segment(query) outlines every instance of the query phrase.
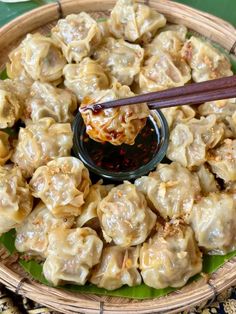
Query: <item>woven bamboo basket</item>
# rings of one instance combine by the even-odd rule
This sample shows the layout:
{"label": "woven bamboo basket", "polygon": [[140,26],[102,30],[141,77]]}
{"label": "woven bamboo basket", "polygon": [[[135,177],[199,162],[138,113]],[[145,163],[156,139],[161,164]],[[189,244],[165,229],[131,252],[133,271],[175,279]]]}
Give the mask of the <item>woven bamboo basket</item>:
{"label": "woven bamboo basket", "polygon": [[[228,288],[236,283],[236,258],[232,259],[210,276],[202,278],[167,296],[148,300],[135,300],[124,298],[111,297],[69,292],[61,289],[52,288],[35,282],[28,277],[16,262],[17,258],[14,256],[8,256],[4,248],[0,248],[0,280],[6,287],[14,292],[29,298],[48,307],[63,313],[113,314],[128,313],[126,314],[157,313],[179,313],[184,310],[188,310],[197,305],[206,303],[209,299],[213,301],[217,294]],[[61,1],[46,5],[25,14],[12,21],[0,29],[0,70],[4,69],[8,54],[22,39],[27,33],[38,31],[46,35],[58,19],[72,13],[77,13],[81,11],[89,12],[95,18],[108,15],[109,11],[115,4],[115,0],[61,0]],[[144,1],[138,1],[147,4],[166,16],[169,22],[185,25],[192,30],[206,37],[219,44],[232,54],[236,55],[236,29],[231,25],[223,20],[209,14],[196,10],[184,5],[167,0],[149,0]]]}

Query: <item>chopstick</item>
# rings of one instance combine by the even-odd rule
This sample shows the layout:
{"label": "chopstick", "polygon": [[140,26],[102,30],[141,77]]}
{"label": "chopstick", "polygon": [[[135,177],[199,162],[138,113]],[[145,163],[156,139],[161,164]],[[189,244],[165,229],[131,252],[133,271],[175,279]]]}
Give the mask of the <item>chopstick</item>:
{"label": "chopstick", "polygon": [[147,103],[150,109],[155,109],[166,108],[175,106],[190,105],[200,104],[209,101],[225,99],[236,97],[236,75],[228,77],[202,82],[200,83],[195,83],[184,86],[169,89],[161,91],[144,94],[135,96],[102,103],[94,104],[89,105],[80,109],[80,111],[90,110],[94,111],[98,111],[104,109],[113,108],[135,104],[142,103]]}

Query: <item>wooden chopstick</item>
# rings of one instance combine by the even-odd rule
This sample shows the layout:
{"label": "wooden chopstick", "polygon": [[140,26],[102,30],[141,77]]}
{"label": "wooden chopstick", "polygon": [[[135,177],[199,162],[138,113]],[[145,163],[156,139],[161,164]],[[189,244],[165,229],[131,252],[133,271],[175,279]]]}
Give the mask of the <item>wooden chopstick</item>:
{"label": "wooden chopstick", "polygon": [[89,105],[80,109],[81,111],[90,110],[96,111],[104,109],[112,108],[129,105],[141,103],[147,103],[150,109],[166,108],[175,106],[200,104],[209,101],[232,98],[236,96],[236,75],[228,77],[202,82],[200,83],[195,83],[184,86],[178,87],[156,92],[154,92],[116,100],[107,102]]}

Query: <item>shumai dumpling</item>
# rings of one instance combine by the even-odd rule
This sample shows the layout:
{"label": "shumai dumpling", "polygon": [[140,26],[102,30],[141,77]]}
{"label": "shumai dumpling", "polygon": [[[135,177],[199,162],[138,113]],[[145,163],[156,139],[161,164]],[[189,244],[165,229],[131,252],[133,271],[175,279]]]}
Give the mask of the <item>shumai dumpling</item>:
{"label": "shumai dumpling", "polygon": [[65,57],[69,63],[74,62],[78,63],[85,57],[90,56],[94,49],[100,42],[102,38],[100,29],[97,23],[91,16],[84,12],[80,12],[82,13],[69,15],[64,19],[60,19],[55,27],[51,31],[52,37],[58,44],[61,48]]}
{"label": "shumai dumpling", "polygon": [[9,135],[6,133],[2,131],[0,131],[0,166],[4,165],[10,158],[12,153],[9,141]]}
{"label": "shumai dumpling", "polygon": [[113,85],[112,89],[96,92],[90,97],[85,98],[81,106],[81,113],[86,127],[86,131],[90,138],[99,142],[109,142],[114,145],[120,145],[124,143],[130,145],[134,144],[136,137],[145,125],[149,112],[148,106],[145,103],[106,109],[95,113],[91,110],[82,110],[88,105],[96,103],[100,103],[117,99],[134,96],[129,87],[120,85],[117,81]]}
{"label": "shumai dumpling", "polygon": [[159,228],[158,233],[146,243],[143,244],[140,251],[140,267],[143,280],[145,284],[156,289],[162,289],[168,287],[182,287],[187,283],[188,279],[201,271],[202,267],[202,255],[196,243],[192,229],[190,227],[180,224],[172,225],[174,224],[166,224],[164,228]]}
{"label": "shumai dumpling", "polygon": [[46,258],[47,254],[49,234],[56,228],[67,229],[71,228],[74,222],[74,217],[63,217],[57,218],[53,216],[51,212],[47,209],[46,205],[40,202],[33,210],[21,225],[16,228],[16,238],[15,243],[16,249],[20,252],[26,252],[32,255],[41,256],[42,258]]}
{"label": "shumai dumpling", "polygon": [[7,165],[3,166],[0,166],[0,223],[0,234],[4,233],[22,223],[27,216],[31,212],[33,204],[33,198],[31,195],[29,187],[26,181],[23,177],[20,169],[11,165]]}
{"label": "shumai dumpling", "polygon": [[186,168],[175,162],[170,163],[172,164],[159,164],[154,172],[152,172],[147,176],[136,179],[135,184],[138,190],[142,192],[146,196],[149,205],[153,210],[158,211],[163,218],[183,217],[184,218],[191,210],[195,200],[201,195],[201,190],[198,178],[196,174],[192,173]]}
{"label": "shumai dumpling", "polygon": [[102,256],[101,261],[95,268],[92,273],[92,276],[89,281],[101,288],[104,288],[108,290],[114,290],[119,288],[124,285],[135,286],[141,284],[141,277],[138,270],[139,247],[124,248],[117,246],[112,246],[104,249]]}
{"label": "shumai dumpling", "polygon": [[127,42],[122,39],[115,39],[109,36],[105,41],[94,53],[94,58],[104,67],[108,69],[111,73],[122,85],[126,85],[130,86],[133,82],[135,77],[140,71],[141,65],[143,58],[144,54],[144,50],[138,45],[132,44]]}
{"label": "shumai dumpling", "polygon": [[174,59],[167,53],[157,48],[155,55],[146,60],[144,66],[142,67],[138,77],[139,90],[141,93],[145,93],[157,91],[166,89],[174,87],[182,86],[190,80],[191,78],[190,68],[184,60],[180,59]]}
{"label": "shumai dumpling", "polygon": [[160,30],[158,34],[157,34],[150,44],[145,47],[145,57],[149,57],[156,54],[157,48],[162,50],[165,52],[169,53],[172,57],[177,58],[181,57],[181,50],[183,46],[186,39],[187,32],[187,28],[183,25],[168,25],[161,29]]}
{"label": "shumai dumpling", "polygon": [[88,171],[80,160],[74,157],[60,157],[62,158],[57,158],[47,163],[47,165],[39,167],[34,173],[30,183],[31,190],[34,197],[39,198],[44,202],[53,215],[57,217],[78,216],[81,212],[81,207],[84,203],[84,201],[89,192],[89,188],[91,183]]}
{"label": "shumai dumpling", "polygon": [[17,97],[14,92],[9,91],[9,90],[4,82],[0,80],[0,129],[3,129],[8,127],[12,127],[15,123],[20,118],[22,110],[22,107]]}
{"label": "shumai dumpling", "polygon": [[123,38],[130,42],[146,42],[150,41],[155,34],[158,29],[166,25],[166,20],[164,16],[152,8],[143,4],[137,3],[133,0],[118,0],[115,5],[111,12],[110,21],[109,19],[111,33],[117,38]]}
{"label": "shumai dumpling", "polygon": [[207,159],[207,150],[216,146],[220,142],[224,135],[224,127],[220,124],[217,123],[216,115],[210,115],[206,117],[201,117],[201,119],[192,119],[185,123],[178,123],[170,133],[170,137],[169,146],[167,152],[167,156],[170,160],[179,162],[182,166],[190,168],[194,166],[199,166],[204,163]]}
{"label": "shumai dumpling", "polygon": [[78,64],[70,64],[66,65],[63,72],[65,77],[64,83],[67,88],[73,91],[76,95],[79,101],[81,102],[85,96],[93,95],[94,91],[104,90],[109,88],[111,84],[110,79],[108,74],[101,65],[97,62],[89,58],[85,58]]}
{"label": "shumai dumpling", "polygon": [[74,117],[73,114],[77,108],[77,103],[75,95],[71,92],[67,90],[55,87],[47,83],[42,83],[38,81],[32,85],[30,95],[26,102],[25,115],[25,119],[29,118],[35,123],[42,118],[47,117],[51,117],[57,122],[63,123],[72,121]]}
{"label": "shumai dumpling", "polygon": [[215,149],[210,151],[208,157],[207,161],[210,165],[213,173],[215,173],[217,177],[218,177],[224,180],[225,182],[234,181],[236,180],[236,140],[226,139],[223,144],[218,147]]}
{"label": "shumai dumpling", "polygon": [[100,258],[102,253],[103,244],[97,235],[95,231],[89,228],[85,228],[67,229],[57,228],[49,234],[48,256],[43,266],[43,273],[47,280],[55,286],[64,284],[73,283],[79,285],[84,285],[86,282],[92,267],[100,262]]}
{"label": "shumai dumpling", "polygon": [[206,164],[202,164],[197,170],[196,173],[199,179],[200,184],[202,193],[205,195],[207,195],[212,192],[216,192],[219,191],[219,186],[216,180],[214,175],[211,173]]}
{"label": "shumai dumpling", "polygon": [[169,128],[169,129],[173,129],[174,126],[179,123],[183,123],[187,122],[193,118],[194,118],[196,113],[194,109],[191,107],[187,105],[183,106],[178,106],[174,107],[166,108],[161,109],[161,110],[165,117],[167,121]]}
{"label": "shumai dumpling", "polygon": [[228,58],[210,43],[203,39],[192,36],[185,44],[182,50],[182,54],[183,58],[187,61],[190,66],[192,70],[192,77],[195,82],[200,82],[219,78],[233,75],[233,72],[231,70],[231,64]]}
{"label": "shumai dumpling", "polygon": [[20,128],[18,139],[11,160],[18,165],[21,169],[25,177],[30,177],[37,168],[45,164],[56,157],[60,157],[69,156],[73,143],[73,134],[69,123],[61,124],[63,123],[55,123],[54,119],[50,118],[44,118],[39,120],[35,123],[30,123],[24,128]]}
{"label": "shumai dumpling", "polygon": [[198,246],[204,249],[209,254],[223,255],[236,249],[236,236],[235,232],[236,228],[236,206],[234,198],[232,194],[216,192],[217,193],[212,193],[205,197],[199,200],[193,207],[190,217],[190,222],[193,229],[195,233],[196,238],[198,242]]}
{"label": "shumai dumpling", "polygon": [[98,215],[103,232],[104,237],[108,243],[112,241],[116,244],[123,247],[127,247],[140,244],[145,241],[154,226],[156,222],[156,216],[149,208],[143,194],[139,192],[135,186],[128,182],[126,182],[113,188],[108,194],[100,203],[98,207]]}
{"label": "shumai dumpling", "polygon": [[109,192],[113,186],[114,185],[102,185],[102,184],[98,182],[98,183],[91,186],[89,192],[81,209],[81,213],[77,220],[76,226],[81,227],[82,227],[93,219],[98,218],[97,214],[97,210],[98,206],[101,201]]}
{"label": "shumai dumpling", "polygon": [[7,72],[8,76],[12,79],[21,78],[22,72],[26,74],[22,76],[27,76],[34,80],[38,80],[42,82],[49,82],[57,84],[62,81],[62,72],[65,65],[66,61],[60,50],[53,39],[44,36],[38,33],[34,34],[28,34],[25,39],[21,42],[20,46],[11,52],[9,56],[10,62],[7,67]]}

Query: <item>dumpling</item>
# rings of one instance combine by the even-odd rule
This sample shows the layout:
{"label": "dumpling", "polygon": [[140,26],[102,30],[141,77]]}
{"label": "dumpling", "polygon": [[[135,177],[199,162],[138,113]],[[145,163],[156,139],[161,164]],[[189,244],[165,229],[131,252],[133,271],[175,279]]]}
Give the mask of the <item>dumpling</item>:
{"label": "dumpling", "polygon": [[57,228],[49,234],[48,256],[43,266],[43,273],[47,280],[55,286],[64,284],[73,283],[79,285],[84,285],[90,273],[91,268],[95,265],[99,263],[102,252],[103,244],[97,235],[95,231],[89,228],[85,228],[67,229]]}
{"label": "dumpling", "polygon": [[47,83],[42,83],[38,81],[32,85],[30,95],[26,102],[25,115],[25,119],[29,118],[35,123],[42,118],[47,117],[51,117],[57,122],[63,123],[72,121],[74,117],[73,114],[77,108],[77,103],[75,95],[71,92],[67,90],[55,87]]}
{"label": "dumpling", "polygon": [[64,217],[58,218],[54,217],[44,204],[41,201],[33,210],[21,225],[16,228],[16,234],[15,245],[16,249],[20,252],[25,252],[32,255],[41,256],[42,258],[46,258],[47,254],[49,234],[56,228],[67,229],[71,228],[74,222],[74,218],[72,217],[68,218]]}
{"label": "dumpling", "polygon": [[156,289],[162,289],[168,287],[182,287],[187,283],[188,279],[201,271],[202,267],[202,257],[195,240],[193,231],[190,227],[180,224],[178,225],[166,224],[164,228],[160,228],[157,234],[146,243],[142,245],[140,253],[140,267],[143,280],[145,284]]}
{"label": "dumpling", "polygon": [[134,185],[128,182],[126,182],[113,188],[108,194],[100,203],[98,207],[98,215],[103,232],[104,237],[108,243],[112,241],[116,244],[123,247],[127,247],[140,244],[145,241],[154,226],[156,222],[156,216],[149,208],[143,194],[138,191]]}
{"label": "dumpling", "polygon": [[112,189],[113,185],[102,185],[102,184],[98,182],[98,183],[91,186],[89,192],[81,209],[81,213],[77,220],[77,226],[80,227],[84,226],[86,224],[95,218],[98,218],[97,214],[97,210],[98,206],[101,201],[109,192]]}
{"label": "dumpling", "polygon": [[150,41],[155,34],[158,29],[166,25],[166,20],[164,16],[148,6],[143,4],[137,3],[133,0],[118,0],[115,5],[111,12],[110,21],[109,19],[111,33],[117,38],[123,38],[128,41],[133,42],[146,42]]}
{"label": "dumpling", "polygon": [[108,290],[114,290],[119,288],[124,285],[135,286],[141,284],[141,277],[138,271],[139,247],[123,248],[116,246],[112,246],[104,249],[102,256],[101,261],[95,268],[92,273],[92,276],[89,281],[101,288],[104,288]]}
{"label": "dumpling", "polygon": [[11,160],[18,165],[21,169],[25,177],[30,177],[37,168],[45,164],[52,159],[56,157],[62,157],[70,155],[70,153],[73,143],[73,134],[69,123],[64,124],[60,123],[56,123],[52,118],[44,118],[34,123],[30,123],[24,128],[20,128],[19,134],[18,141],[14,150]]}
{"label": "dumpling", "polygon": [[89,58],[85,58],[78,64],[69,64],[65,67],[63,72],[65,77],[64,83],[67,88],[73,91],[76,95],[79,101],[81,102],[85,96],[94,95],[92,94],[96,91],[107,89],[110,87],[111,82],[108,74],[100,64],[93,60]]}
{"label": "dumpling", "polygon": [[197,175],[191,172],[176,162],[172,162],[171,164],[158,164],[156,171],[152,172],[147,176],[142,177],[135,180],[135,184],[138,190],[142,192],[147,198],[149,206],[154,210],[160,213],[161,216],[166,219],[176,217],[180,217],[184,218],[191,211],[194,201],[198,198],[201,193],[201,189]]}
{"label": "dumpling", "polygon": [[162,50],[165,52],[169,53],[172,57],[177,58],[181,57],[181,50],[183,46],[186,39],[187,32],[187,28],[183,25],[168,25],[161,29],[160,30],[158,34],[157,34],[150,44],[145,47],[145,57],[149,57],[156,54],[157,48]]}
{"label": "dumpling", "polygon": [[122,85],[126,85],[130,86],[133,82],[135,77],[140,71],[141,65],[143,58],[144,54],[144,50],[138,45],[133,44],[126,42],[122,39],[117,40],[109,36],[105,41],[95,52],[93,56],[102,66],[108,69],[111,73]]}
{"label": "dumpling", "polygon": [[211,173],[206,164],[203,164],[197,169],[196,173],[199,179],[200,184],[202,193],[205,195],[207,195],[212,192],[216,192],[219,191],[219,186],[213,174]]}
{"label": "dumpling", "polygon": [[12,79],[21,78],[22,72],[22,68],[26,74],[22,76],[27,76],[34,80],[38,80],[42,82],[49,82],[57,84],[62,80],[62,70],[66,63],[66,61],[57,45],[51,37],[46,37],[38,33],[35,34],[28,34],[18,47],[10,53],[9,58],[11,63],[7,67],[7,72],[8,76]]}
{"label": "dumpling", "polygon": [[236,249],[236,237],[235,233],[236,227],[236,206],[235,201],[233,195],[225,193],[221,193],[212,193],[208,196],[204,197],[197,202],[193,207],[190,217],[190,222],[195,234],[199,246],[205,250],[209,254],[223,255]]}
{"label": "dumpling", "polygon": [[178,106],[174,107],[166,108],[161,109],[161,110],[165,117],[167,121],[169,128],[169,129],[173,129],[174,126],[179,123],[183,123],[187,122],[193,118],[194,118],[196,113],[194,109],[191,107],[187,105],[183,106]]}
{"label": "dumpling", "polygon": [[24,108],[25,102],[28,97],[30,93],[30,88],[32,84],[32,82],[22,81],[18,79],[13,80],[9,79],[4,79],[6,80],[0,80],[0,87],[1,91],[2,89],[12,94],[16,97],[19,103],[21,108]]}
{"label": "dumpling", "polygon": [[200,82],[219,78],[233,75],[233,72],[231,70],[231,64],[228,58],[210,43],[203,39],[192,36],[185,44],[182,50],[182,55],[187,62],[190,66],[192,70],[192,77],[195,82]]}
{"label": "dumpling", "polygon": [[223,144],[215,149],[210,151],[208,156],[207,161],[211,167],[213,173],[215,173],[217,177],[218,177],[224,180],[225,182],[234,181],[236,180],[236,140],[226,139]]}
{"label": "dumpling", "polygon": [[84,12],[77,14],[70,14],[64,19],[59,20],[57,24],[51,31],[52,37],[58,44],[61,48],[65,57],[69,63],[74,62],[78,63],[85,57],[90,56],[94,49],[100,42],[102,38],[100,29],[97,23],[91,16]]}
{"label": "dumpling", "polygon": [[169,88],[181,86],[188,82],[191,78],[190,68],[184,60],[178,59],[172,59],[170,55],[157,48],[155,55],[146,60],[144,65],[141,69],[139,76],[138,75],[139,92],[144,93],[152,92],[167,89]]}
{"label": "dumpling", "polygon": [[20,118],[22,110],[22,107],[15,93],[9,91],[9,90],[4,82],[5,81],[0,81],[0,129],[3,129],[8,127],[12,127],[15,123]]}
{"label": "dumpling", "polygon": [[186,167],[191,168],[195,166],[199,166],[207,161],[207,150],[216,146],[222,139],[224,135],[224,127],[220,124],[217,123],[216,115],[210,115],[206,117],[201,117],[201,119],[192,119],[185,123],[178,123],[170,133],[170,137],[169,146],[167,152],[167,156],[170,160],[179,162],[182,166]]}
{"label": "dumpling", "polygon": [[30,183],[30,187],[32,191],[32,195],[37,198],[40,198],[55,217],[61,217],[78,216],[81,212],[81,207],[84,203],[84,201],[89,192],[89,188],[91,184],[88,171],[80,160],[74,157],[60,157],[62,158],[57,158],[47,163],[47,165],[39,167],[34,173]]}
{"label": "dumpling", "polygon": [[209,102],[207,102],[199,106],[198,105],[197,111],[198,111],[200,115],[206,116],[212,114],[214,114],[220,117],[220,118],[224,118],[228,116],[232,116],[236,111],[236,98],[232,99],[228,99],[220,100]]}
{"label": "dumpling", "polygon": [[109,142],[114,145],[120,145],[124,143],[130,145],[134,144],[136,137],[145,125],[149,112],[148,106],[145,103],[106,109],[95,113],[91,110],[82,110],[88,105],[95,103],[100,103],[126,97],[133,96],[133,94],[128,86],[123,86],[115,82],[113,85],[112,89],[101,91],[93,94],[93,96],[85,98],[81,106],[81,113],[86,127],[86,131],[90,138],[99,142]]}
{"label": "dumpling", "polygon": [[9,141],[9,135],[6,133],[2,131],[0,131],[0,166],[4,165],[10,158],[12,153]]}
{"label": "dumpling", "polygon": [[31,195],[29,187],[27,183],[23,177],[20,169],[11,165],[0,166],[0,217],[1,215],[0,224],[0,234],[4,233],[15,227],[24,221],[24,220],[32,210],[33,202],[33,198]]}

